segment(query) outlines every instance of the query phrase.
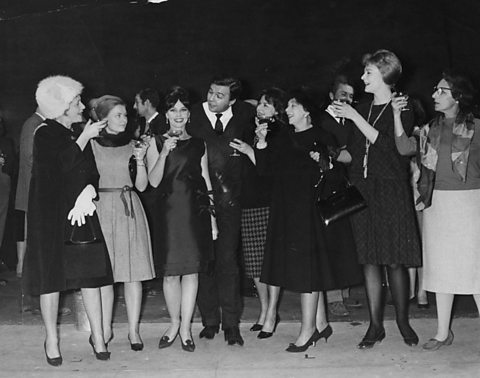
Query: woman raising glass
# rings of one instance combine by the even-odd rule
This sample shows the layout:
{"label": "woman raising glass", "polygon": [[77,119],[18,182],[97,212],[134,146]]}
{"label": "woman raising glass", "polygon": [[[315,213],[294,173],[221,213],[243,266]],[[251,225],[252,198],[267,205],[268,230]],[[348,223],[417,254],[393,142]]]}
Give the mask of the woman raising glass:
{"label": "woman raising glass", "polygon": [[191,352],[196,348],[191,333],[191,323],[195,307],[198,285],[198,273],[206,271],[209,262],[213,257],[213,239],[217,234],[216,221],[210,211],[210,200],[211,183],[208,171],[206,146],[202,140],[192,137],[186,132],[185,127],[190,118],[190,102],[188,92],[180,87],[173,87],[165,97],[166,118],[169,130],[163,135],[150,139],[150,146],[147,153],[149,183],[159,191],[158,221],[158,250],[154,252],[159,256],[160,271],[163,276],[163,289],[166,303],[170,318],[170,325],[160,340],[158,345],[160,349],[171,346],[179,333],[183,350]]}
{"label": "woman raising glass", "polygon": [[[325,226],[320,220],[315,210],[315,202],[318,196],[317,182],[336,160],[347,163],[350,157],[344,150],[335,157],[329,155],[327,146],[336,147],[336,142],[332,135],[313,125],[312,118],[317,108],[313,97],[308,89],[302,88],[289,93],[286,114],[291,128],[279,128],[270,140],[265,139],[269,132],[267,124],[258,124],[256,131],[258,141],[255,146],[255,157],[260,174],[271,175],[272,183],[272,194],[266,244],[260,281],[268,285],[300,293],[302,318],[300,332],[295,342],[290,344],[286,350],[290,352],[303,352],[322,338],[326,340],[334,333],[327,320],[323,298],[319,300],[320,292],[337,288],[337,279],[350,284],[349,278],[346,272],[350,270],[350,260],[335,264],[336,258],[326,245]],[[276,313],[278,295],[274,292],[267,313]]]}
{"label": "woman raising glass", "polygon": [[[398,153],[393,132],[393,113],[392,106],[393,88],[401,75],[402,69],[401,63],[395,54],[386,50],[380,50],[364,57],[364,72],[361,78],[365,85],[365,92],[373,94],[372,102],[358,105],[358,111],[347,103],[334,102],[334,110],[337,116],[352,120],[355,126],[348,148],[353,157],[349,172],[351,181],[361,192],[367,203],[367,208],[351,217],[359,261],[363,265],[370,321],[369,327],[363,339],[357,346],[361,349],[371,348],[385,337],[383,322],[383,303],[382,274],[385,266],[395,308],[397,324],[406,344],[410,346],[418,345],[418,337],[409,324],[408,312],[409,290],[409,279],[406,267],[421,266],[420,246],[409,182],[409,160]],[[403,111],[401,116],[408,134],[413,128],[413,111]]]}

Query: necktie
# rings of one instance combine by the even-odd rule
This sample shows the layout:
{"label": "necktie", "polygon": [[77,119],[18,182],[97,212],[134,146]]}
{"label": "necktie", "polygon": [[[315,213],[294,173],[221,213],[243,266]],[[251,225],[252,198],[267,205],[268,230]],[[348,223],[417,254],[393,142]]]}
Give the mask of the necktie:
{"label": "necktie", "polygon": [[222,114],[220,113],[216,113],[218,114],[215,114],[217,118],[214,129],[217,135],[221,135],[223,132],[223,125],[220,119],[222,116]]}

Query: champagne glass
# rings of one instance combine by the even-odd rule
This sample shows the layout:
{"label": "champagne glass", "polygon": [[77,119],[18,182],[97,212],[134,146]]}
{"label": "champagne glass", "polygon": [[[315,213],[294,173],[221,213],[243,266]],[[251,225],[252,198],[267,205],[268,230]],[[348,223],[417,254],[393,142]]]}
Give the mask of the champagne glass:
{"label": "champagne glass", "polygon": [[180,137],[182,135],[183,131],[179,129],[170,129],[167,133],[168,136],[171,137]]}
{"label": "champagne glass", "polygon": [[[241,156],[238,151],[234,148],[232,150],[234,151],[229,155],[233,157],[237,157]],[[231,138],[231,142],[235,142],[235,138],[233,138],[232,140]]]}

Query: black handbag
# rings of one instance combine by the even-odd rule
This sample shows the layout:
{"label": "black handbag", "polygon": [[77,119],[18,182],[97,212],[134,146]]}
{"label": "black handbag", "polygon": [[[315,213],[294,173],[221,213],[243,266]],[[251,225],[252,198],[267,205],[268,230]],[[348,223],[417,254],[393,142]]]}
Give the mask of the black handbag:
{"label": "black handbag", "polygon": [[86,215],[85,218],[85,225],[79,226],[75,223],[72,227],[68,222],[65,244],[70,245],[80,245],[96,243],[102,242],[102,234],[99,222],[97,216],[90,216]]}
{"label": "black handbag", "polygon": [[[367,203],[358,189],[350,183],[348,179],[345,176],[345,186],[329,195],[327,198],[318,198],[316,205],[319,217],[327,227],[331,223],[362,210],[367,207]],[[322,177],[321,181],[325,181],[325,177]]]}

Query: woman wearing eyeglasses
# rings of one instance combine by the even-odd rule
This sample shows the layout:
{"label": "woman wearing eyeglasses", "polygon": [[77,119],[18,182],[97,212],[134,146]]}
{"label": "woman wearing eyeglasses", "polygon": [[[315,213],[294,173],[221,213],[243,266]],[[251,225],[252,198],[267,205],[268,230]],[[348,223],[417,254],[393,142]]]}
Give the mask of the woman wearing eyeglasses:
{"label": "woman wearing eyeglasses", "polygon": [[[418,166],[421,171],[421,175],[417,185],[420,196],[417,201],[417,208],[423,208],[423,246],[424,290],[435,292],[436,298],[438,322],[436,335],[423,346],[424,349],[434,351],[445,345],[451,345],[454,337],[450,328],[452,305],[455,294],[473,294],[477,306],[480,310],[480,256],[478,252],[480,248],[480,162],[480,120],[475,118],[471,112],[475,91],[469,79],[459,73],[445,73],[434,89],[432,96],[437,116],[419,131],[419,145]],[[399,116],[406,103],[402,100],[393,102],[395,131],[399,151],[403,154],[413,154],[417,148],[417,141],[413,138],[407,138],[404,132],[402,122]]]}

